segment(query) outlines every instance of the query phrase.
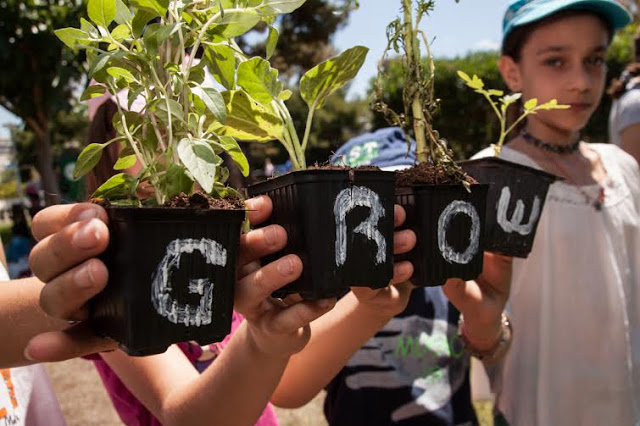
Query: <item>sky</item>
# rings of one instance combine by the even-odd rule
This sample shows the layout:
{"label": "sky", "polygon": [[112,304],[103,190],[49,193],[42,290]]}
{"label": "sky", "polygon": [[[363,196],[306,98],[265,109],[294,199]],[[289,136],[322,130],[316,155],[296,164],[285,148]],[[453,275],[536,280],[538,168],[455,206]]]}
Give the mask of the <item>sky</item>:
{"label": "sky", "polygon": [[[509,0],[460,0],[460,4],[452,0],[438,0],[435,9],[430,16],[424,19],[421,28],[433,42],[432,49],[433,56],[450,58],[463,55],[471,51],[477,50],[498,49],[501,39],[502,17]],[[352,12],[347,26],[334,36],[334,44],[339,51],[358,45],[368,46],[370,50],[362,69],[351,85],[348,97],[363,96],[366,92],[370,79],[376,75],[376,68],[386,46],[386,27],[400,12],[400,0],[360,0],[360,8]],[[8,138],[9,133],[5,125],[11,123],[19,123],[18,119],[0,106],[0,138]]]}

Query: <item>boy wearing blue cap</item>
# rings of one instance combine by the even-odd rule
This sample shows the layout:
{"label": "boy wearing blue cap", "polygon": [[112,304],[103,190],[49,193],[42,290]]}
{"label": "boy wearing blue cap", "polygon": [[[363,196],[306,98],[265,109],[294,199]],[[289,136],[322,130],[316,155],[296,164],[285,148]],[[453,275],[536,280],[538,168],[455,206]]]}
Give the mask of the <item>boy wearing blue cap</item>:
{"label": "boy wearing blue cap", "polygon": [[[640,419],[640,255],[640,175],[636,162],[616,146],[582,142],[579,134],[599,104],[604,90],[606,73],[606,52],[615,31],[631,22],[630,15],[619,2],[610,0],[520,0],[510,2],[504,21],[504,36],[499,69],[510,90],[521,93],[524,100],[537,98],[540,103],[555,99],[572,107],[561,111],[545,111],[529,117],[522,130],[502,151],[503,159],[545,170],[565,179],[551,186],[532,251],[528,259],[514,259],[511,286],[510,311],[515,330],[512,344],[496,377],[498,393],[497,407],[506,422],[513,425],[636,425]],[[493,151],[485,150],[477,156],[489,156]]]}

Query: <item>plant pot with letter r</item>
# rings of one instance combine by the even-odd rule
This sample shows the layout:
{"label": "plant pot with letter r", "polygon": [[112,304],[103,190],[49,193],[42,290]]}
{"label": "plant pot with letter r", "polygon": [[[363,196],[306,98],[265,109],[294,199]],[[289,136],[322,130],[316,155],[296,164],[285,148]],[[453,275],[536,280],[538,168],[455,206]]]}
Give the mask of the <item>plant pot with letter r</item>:
{"label": "plant pot with letter r", "polygon": [[514,257],[527,258],[532,248],[537,228],[543,209],[549,187],[559,177],[537,169],[507,161],[499,158],[502,146],[508,134],[513,130],[529,115],[534,114],[541,110],[565,109],[569,106],[559,105],[555,99],[540,105],[535,98],[524,102],[522,115],[507,128],[507,109],[521,99],[520,93],[505,95],[502,91],[485,88],[482,80],[475,75],[471,77],[462,71],[457,72],[466,85],[485,97],[492,107],[500,123],[500,136],[498,142],[492,145],[494,156],[460,162],[462,169],[478,181],[489,185],[486,216],[485,237],[486,250]]}
{"label": "plant pot with letter r", "polygon": [[[387,28],[388,44],[378,68],[373,109],[383,114],[388,122],[403,129],[409,147],[411,147],[411,134],[415,135],[417,166],[398,172],[396,187],[396,202],[403,206],[407,214],[405,225],[416,233],[417,239],[416,247],[409,253],[400,257],[413,262],[414,274],[411,280],[416,286],[436,286],[444,284],[448,278],[474,279],[482,272],[483,260],[484,220],[487,186],[479,184],[463,172],[452,159],[452,154],[431,124],[431,118],[436,111],[438,102],[434,95],[435,66],[426,37],[417,25],[433,8],[433,1],[421,0],[401,0],[403,16],[392,22]],[[384,66],[387,53],[392,47],[397,53],[403,50],[404,80],[404,110],[401,114],[394,111],[385,102],[385,73]],[[421,42],[427,50],[427,70],[420,52]]]}
{"label": "plant pot with letter r", "polygon": [[[353,47],[309,70],[300,80],[300,92],[309,109],[304,135],[300,138],[295,129],[293,120],[285,103],[292,94],[278,79],[278,73],[268,61],[277,41],[277,32],[270,26],[266,58],[245,56],[234,41],[222,46],[216,46],[210,54],[229,59],[229,64],[221,62],[213,74],[228,90],[223,93],[229,113],[226,123],[215,126],[215,132],[244,140],[262,142],[277,139],[288,151],[294,172],[247,188],[250,196],[265,194],[271,197],[274,206],[270,222],[281,225],[288,231],[288,241],[283,253],[293,253],[299,256],[304,264],[301,278],[276,292],[278,297],[297,292],[307,299],[335,297],[346,293],[351,286],[367,286],[377,288],[387,286],[393,275],[394,173],[335,167],[307,169],[305,156],[314,114],[331,94],[342,87],[357,74],[365,59],[368,49],[360,46]],[[235,74],[224,74],[229,69],[235,69]],[[301,0],[296,3],[301,6],[305,1]]]}
{"label": "plant pot with letter r", "polygon": [[[113,118],[116,137],[102,144],[92,143],[83,150],[76,163],[75,177],[79,178],[93,169],[100,160],[104,148],[113,143],[120,144],[121,153],[113,168],[120,172],[99,186],[91,198],[106,207],[109,218],[110,243],[103,257],[109,269],[109,282],[104,291],[91,301],[90,320],[96,333],[116,340],[129,355],[147,355],[162,352],[172,343],[193,340],[203,344],[221,340],[230,332],[238,244],[245,211],[241,195],[225,185],[229,174],[220,155],[227,153],[247,176],[248,163],[235,139],[209,130],[210,123],[224,123],[228,117],[223,95],[216,89],[202,86],[205,68],[213,66],[205,56],[197,65],[185,52],[198,50],[198,45],[225,37],[206,30],[210,27],[225,26],[223,14],[212,2],[148,2],[116,0],[88,0],[88,14],[91,22],[83,19],[80,27],[56,30],[58,37],[72,49],[86,49],[91,78],[98,83],[85,89],[83,100],[109,93],[119,108]],[[140,113],[128,110],[133,100],[144,99],[144,107]],[[117,96],[127,90],[128,96]]]}

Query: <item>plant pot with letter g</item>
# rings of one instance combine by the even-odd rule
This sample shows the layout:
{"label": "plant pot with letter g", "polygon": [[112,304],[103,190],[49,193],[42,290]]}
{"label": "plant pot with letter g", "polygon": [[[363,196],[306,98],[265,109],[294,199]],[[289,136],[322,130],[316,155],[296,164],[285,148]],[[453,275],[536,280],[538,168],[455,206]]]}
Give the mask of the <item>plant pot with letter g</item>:
{"label": "plant pot with letter g", "polygon": [[[242,196],[225,185],[230,172],[223,166],[222,155],[227,153],[247,176],[248,163],[235,139],[212,130],[216,125],[227,122],[227,111],[223,96],[217,89],[203,86],[205,67],[213,67],[206,54],[198,64],[185,52],[198,50],[199,46],[225,37],[206,30],[222,24],[220,5],[203,9],[199,2],[146,2],[118,0],[89,0],[88,8],[89,21],[83,19],[80,27],[56,30],[58,37],[72,49],[86,49],[89,63],[89,77],[97,82],[84,90],[83,100],[108,93],[118,107],[113,120],[116,137],[104,143],[91,143],[80,153],[74,174],[77,179],[89,172],[100,162],[104,148],[111,144],[120,144],[120,155],[113,167],[118,172],[96,189],[92,199],[106,207],[109,218],[110,243],[103,257],[109,271],[109,284],[90,302],[90,321],[96,333],[114,339],[129,355],[147,355],[162,352],[172,343],[193,340],[205,345],[222,339],[230,332],[238,244],[245,213]],[[144,106],[141,112],[128,111],[134,100],[141,100]]]}

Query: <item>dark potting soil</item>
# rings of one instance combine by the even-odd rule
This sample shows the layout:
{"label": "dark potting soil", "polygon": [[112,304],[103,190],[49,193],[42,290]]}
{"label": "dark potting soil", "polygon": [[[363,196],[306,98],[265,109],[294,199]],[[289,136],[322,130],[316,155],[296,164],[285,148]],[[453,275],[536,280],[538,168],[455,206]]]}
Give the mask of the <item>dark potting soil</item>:
{"label": "dark potting soil", "polygon": [[183,193],[173,196],[169,201],[165,202],[164,207],[177,208],[211,209],[235,210],[245,208],[244,201],[238,198],[227,198],[223,199],[215,198],[205,193],[199,191],[189,195]]}
{"label": "dark potting soil", "polygon": [[[243,200],[239,198],[233,198],[221,199],[215,198],[208,194],[199,191],[189,195],[182,193],[174,196],[161,207],[172,208],[214,209],[223,210],[233,210],[244,209],[245,205]],[[106,208],[111,206],[109,200],[102,198],[93,198],[88,201]]]}
{"label": "dark potting soil", "polygon": [[[419,184],[427,184],[431,185],[440,184],[454,184],[459,183],[457,179],[446,172],[443,167],[437,167],[427,163],[420,163],[410,168],[399,171],[396,175],[396,187],[408,187]],[[479,183],[475,179],[468,175],[465,175],[465,180],[471,184],[475,184]]]}

